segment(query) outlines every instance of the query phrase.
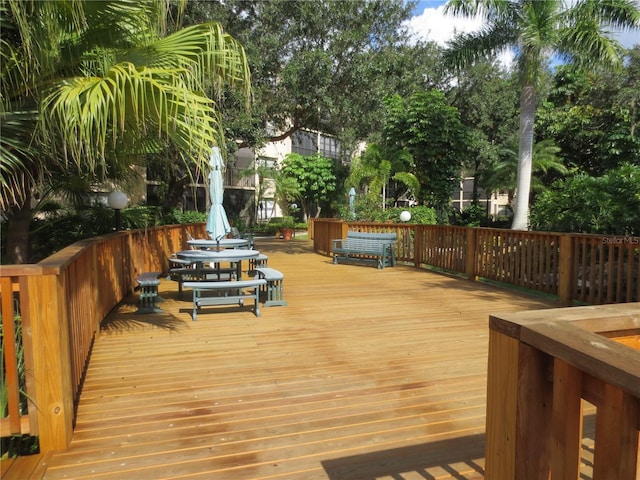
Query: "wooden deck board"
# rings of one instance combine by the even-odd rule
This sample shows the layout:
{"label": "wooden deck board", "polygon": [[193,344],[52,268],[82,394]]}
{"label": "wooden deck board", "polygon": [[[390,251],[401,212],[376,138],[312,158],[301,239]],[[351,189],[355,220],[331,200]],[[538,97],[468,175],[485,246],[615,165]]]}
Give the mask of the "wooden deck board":
{"label": "wooden deck board", "polygon": [[209,308],[192,323],[190,291],[180,300],[174,282],[162,281],[163,314],[135,315],[137,294],[131,296],[109,316],[95,342],[80,401],[74,438],[69,449],[48,457],[45,479],[265,479],[336,480],[399,479],[483,479],[488,323],[489,313],[558,306],[550,301],[402,265],[382,270],[360,265],[333,265],[330,258],[315,254],[307,241],[258,240],[257,247],[269,255],[269,266],[284,272],[287,307],[263,308],[261,317],[255,317],[250,307],[226,306]]}

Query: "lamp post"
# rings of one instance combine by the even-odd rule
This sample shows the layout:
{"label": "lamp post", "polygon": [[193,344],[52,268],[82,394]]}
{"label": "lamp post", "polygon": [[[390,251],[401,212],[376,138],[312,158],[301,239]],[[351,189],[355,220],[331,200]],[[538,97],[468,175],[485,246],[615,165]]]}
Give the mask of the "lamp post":
{"label": "lamp post", "polygon": [[108,196],[107,201],[109,206],[114,209],[115,213],[115,230],[120,232],[121,228],[121,216],[120,211],[127,206],[128,202],[127,195],[120,191],[112,191]]}
{"label": "lamp post", "polygon": [[411,218],[411,214],[410,212],[405,210],[400,213],[400,220],[403,222],[408,222]]}

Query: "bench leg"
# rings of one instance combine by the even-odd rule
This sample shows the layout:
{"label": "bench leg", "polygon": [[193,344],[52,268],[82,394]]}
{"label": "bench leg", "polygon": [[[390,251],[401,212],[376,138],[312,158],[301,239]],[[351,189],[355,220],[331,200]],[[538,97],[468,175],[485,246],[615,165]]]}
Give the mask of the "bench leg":
{"label": "bench leg", "polygon": [[158,288],[159,282],[155,285],[145,285],[141,286],[140,293],[140,301],[139,306],[136,312],[137,314],[152,313],[161,313],[164,311],[157,307],[156,303],[158,302],[160,298],[158,294]]}
{"label": "bench leg", "polygon": [[288,305],[284,298],[283,284],[283,280],[268,280],[266,285],[264,286],[263,293],[265,294],[266,298],[264,302],[264,307],[277,306],[286,306]]}
{"label": "bench leg", "polygon": [[192,321],[196,321],[197,317],[197,292],[194,288],[193,293],[193,306]]}
{"label": "bench leg", "polygon": [[254,301],[255,309],[255,314],[258,318],[260,316],[260,312],[259,295],[259,286],[256,286],[254,291],[254,295],[255,303]]}

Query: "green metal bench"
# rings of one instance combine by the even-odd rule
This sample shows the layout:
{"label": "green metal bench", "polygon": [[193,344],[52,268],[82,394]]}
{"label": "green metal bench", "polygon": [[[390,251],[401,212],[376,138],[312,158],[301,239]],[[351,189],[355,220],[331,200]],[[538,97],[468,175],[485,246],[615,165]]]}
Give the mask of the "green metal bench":
{"label": "green metal bench", "polygon": [[395,266],[395,258],[394,247],[397,237],[396,233],[375,233],[348,231],[346,239],[333,239],[333,246],[334,264],[338,264],[341,261],[345,261],[363,263],[375,263],[379,269],[389,266]]}
{"label": "green metal bench", "polygon": [[[256,316],[260,316],[259,295],[260,287],[267,285],[265,279],[251,279],[253,280],[230,281],[225,281],[185,282],[184,287],[193,289],[193,312],[192,319],[196,322],[197,312],[198,308],[205,306],[237,304],[244,305],[244,300],[251,299],[254,301],[254,311]],[[204,293],[212,293],[215,295],[205,297]]]}

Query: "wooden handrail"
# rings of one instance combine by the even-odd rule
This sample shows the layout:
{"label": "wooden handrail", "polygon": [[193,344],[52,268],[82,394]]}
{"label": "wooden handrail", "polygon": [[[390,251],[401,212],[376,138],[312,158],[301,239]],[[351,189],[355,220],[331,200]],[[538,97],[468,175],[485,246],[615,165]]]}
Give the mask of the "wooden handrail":
{"label": "wooden handrail", "polygon": [[543,478],[579,479],[584,400],[596,406],[596,432],[592,480],[636,480],[638,473],[638,442],[640,427],[640,352],[614,340],[616,336],[640,338],[640,302],[614,305],[543,310],[490,316],[485,465],[486,477],[508,480]]}

